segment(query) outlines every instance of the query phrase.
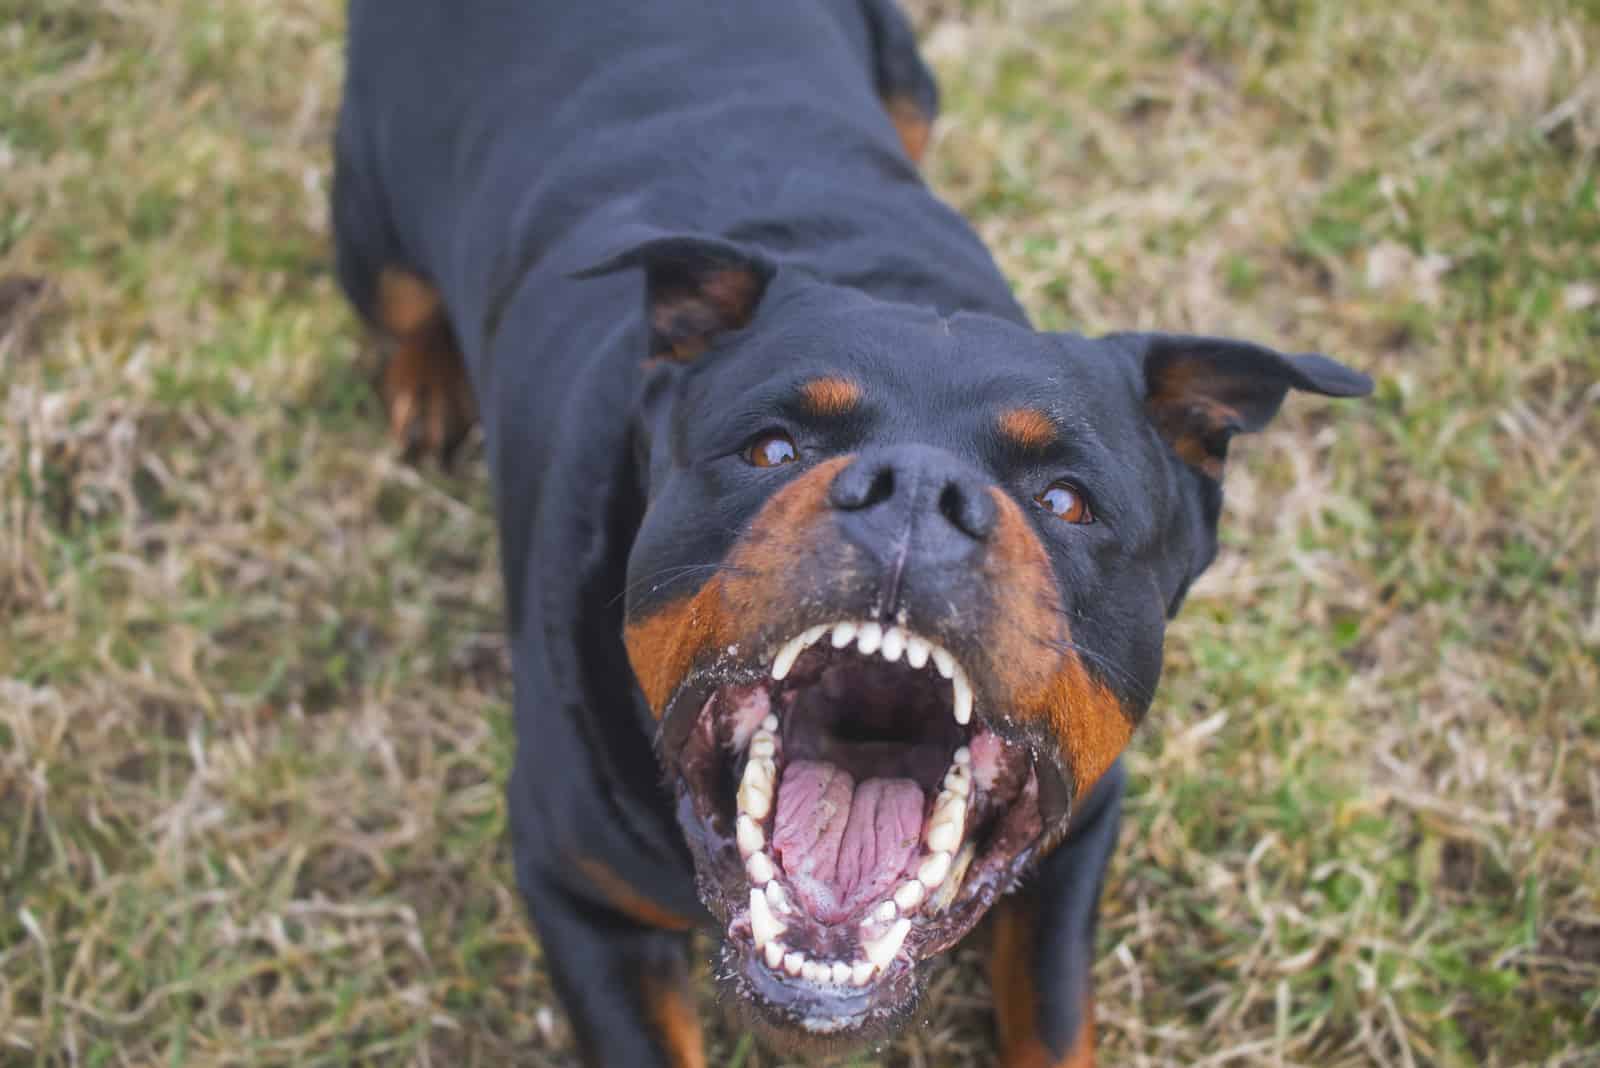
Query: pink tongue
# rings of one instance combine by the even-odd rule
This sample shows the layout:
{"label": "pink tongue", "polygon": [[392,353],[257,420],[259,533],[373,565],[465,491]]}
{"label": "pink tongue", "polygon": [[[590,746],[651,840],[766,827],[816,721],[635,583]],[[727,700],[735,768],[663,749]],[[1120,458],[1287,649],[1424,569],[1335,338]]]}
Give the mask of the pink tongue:
{"label": "pink tongue", "polygon": [[861,907],[886,899],[919,847],[925,795],[913,779],[870,778],[857,786],[849,774],[831,763],[800,760],[786,766],[779,787],[773,849],[794,892],[806,912],[825,923],[839,923]]}

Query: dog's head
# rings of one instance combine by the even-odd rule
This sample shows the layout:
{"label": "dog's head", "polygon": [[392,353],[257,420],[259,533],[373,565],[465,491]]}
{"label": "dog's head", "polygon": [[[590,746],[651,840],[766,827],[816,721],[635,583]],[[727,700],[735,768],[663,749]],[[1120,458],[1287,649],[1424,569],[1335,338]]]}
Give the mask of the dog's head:
{"label": "dog's head", "polygon": [[1232,434],[1261,429],[1293,388],[1339,397],[1368,393],[1369,379],[1319,355],[1287,356],[1240,341],[1139,333],[1094,338],[1040,333],[993,318],[890,304],[785,272],[738,247],[692,237],[650,240],[588,273],[643,268],[651,336],[635,432],[646,510],[629,558],[625,642],[638,683],[659,724],[659,755],[676,791],[704,902],[724,926],[724,976],[768,1031],[783,1036],[873,1037],[905,1017],[917,999],[923,962],[958,941],[1065,831],[1074,806],[1115,760],[1148,707],[1160,673],[1165,622],[1215,553],[1223,464]]}

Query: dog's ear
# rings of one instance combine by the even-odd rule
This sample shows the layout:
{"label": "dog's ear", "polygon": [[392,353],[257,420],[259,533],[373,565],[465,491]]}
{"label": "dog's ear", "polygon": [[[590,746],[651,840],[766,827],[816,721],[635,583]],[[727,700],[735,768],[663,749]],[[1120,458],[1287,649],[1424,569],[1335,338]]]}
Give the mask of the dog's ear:
{"label": "dog's ear", "polygon": [[634,268],[643,268],[646,278],[646,308],[650,331],[650,356],[686,364],[704,352],[719,333],[743,328],[750,322],[774,272],[774,266],[760,256],[731,243],[708,238],[672,235],[648,239],[572,276],[586,279]]}
{"label": "dog's ear", "polygon": [[1110,335],[1106,338],[1130,348],[1143,365],[1146,413],[1160,434],[1186,464],[1213,480],[1221,480],[1228,444],[1234,433],[1260,431],[1277,412],[1290,388],[1335,397],[1361,397],[1371,392],[1374,384],[1369,377],[1320,354],[1287,355],[1259,345],[1232,339],[1182,335],[1130,333]]}

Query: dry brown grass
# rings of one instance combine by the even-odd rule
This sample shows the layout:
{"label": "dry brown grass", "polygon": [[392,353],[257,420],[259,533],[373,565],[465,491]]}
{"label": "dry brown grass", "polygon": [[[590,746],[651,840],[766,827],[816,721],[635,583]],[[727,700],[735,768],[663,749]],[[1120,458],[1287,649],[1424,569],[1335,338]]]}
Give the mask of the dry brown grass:
{"label": "dry brown grass", "polygon": [[[1105,909],[1098,977],[1106,1064],[1600,1065],[1600,214],[1597,208],[1600,12],[1579,2],[999,0],[921,5],[926,44],[946,83],[948,109],[930,156],[933,181],[974,219],[1045,326],[1211,329],[1332,352],[1380,377],[1368,404],[1292,403],[1275,433],[1249,442],[1231,474],[1227,549],[1173,631],[1165,689],[1131,756],[1136,786]],[[336,0],[0,0],[0,749],[0,1064],[570,1064],[566,1033],[510,885],[500,792],[509,750],[497,570],[481,475],[417,472],[392,457],[368,389],[368,357],[328,274],[326,142],[338,90],[340,17]],[[858,1063],[989,1064],[985,985],[965,950],[904,1042]],[[715,1064],[776,1063],[719,1028]]]}

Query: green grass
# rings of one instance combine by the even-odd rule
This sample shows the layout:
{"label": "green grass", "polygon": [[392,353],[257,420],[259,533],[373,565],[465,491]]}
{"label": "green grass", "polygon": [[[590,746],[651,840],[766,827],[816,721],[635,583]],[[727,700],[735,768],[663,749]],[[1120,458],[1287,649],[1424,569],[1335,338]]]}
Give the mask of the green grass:
{"label": "green grass", "polygon": [[[1105,906],[1097,974],[1104,1063],[1134,1065],[1600,1065],[1600,663],[1600,8],[1548,0],[925,2],[918,15],[947,96],[929,176],[979,226],[1041,325],[1097,331],[1144,326],[1224,332],[1336,354],[1380,380],[1368,403],[1291,402],[1273,431],[1235,450],[1222,555],[1171,632],[1163,691],[1130,756],[1134,787]],[[512,890],[500,792],[511,748],[493,530],[478,464],[450,476],[397,462],[368,389],[373,359],[331,282],[325,201],[341,52],[336,0],[0,1],[0,612],[0,1063],[8,1065],[571,1064],[570,1037]],[[906,1039],[855,1064],[991,1064],[978,951],[963,948]],[[771,1067],[773,1057],[714,1021],[712,1063]],[[17,277],[45,279],[42,295],[5,298]]]}

